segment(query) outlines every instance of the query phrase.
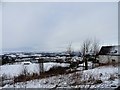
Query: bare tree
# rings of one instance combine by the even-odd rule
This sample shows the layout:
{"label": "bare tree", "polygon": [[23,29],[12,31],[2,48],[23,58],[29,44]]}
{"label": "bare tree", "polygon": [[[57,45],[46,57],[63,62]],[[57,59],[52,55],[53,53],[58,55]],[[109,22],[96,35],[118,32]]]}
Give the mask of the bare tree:
{"label": "bare tree", "polygon": [[92,40],[88,39],[87,39],[84,41],[83,42],[81,49],[83,56],[87,54],[89,52],[91,52],[95,55],[99,53],[100,43],[98,39],[94,38],[93,40],[91,39]]}
{"label": "bare tree", "polygon": [[86,39],[85,42],[84,40],[81,48],[83,59],[83,60],[85,63],[85,70],[89,69],[88,68],[88,61],[86,56],[91,49],[91,45],[92,41],[90,39]]}
{"label": "bare tree", "polygon": [[98,53],[99,53],[99,49],[100,45],[99,40],[98,40],[95,38],[94,40],[90,39],[86,39],[85,42],[84,40],[81,48],[82,56],[83,56],[83,60],[85,63],[85,70],[89,69],[88,68],[87,60],[88,61],[87,59],[90,59],[86,56],[88,56],[89,53],[90,55],[90,51],[94,56],[95,61]]}
{"label": "bare tree", "polygon": [[94,38],[92,45],[92,51],[94,55],[97,55],[99,52],[100,47],[100,43],[98,39]]}
{"label": "bare tree", "polygon": [[72,48],[72,43],[70,43],[67,48],[67,49],[66,53],[69,54],[69,57],[65,57],[68,59],[65,60],[70,61],[71,61],[72,57],[73,56],[71,56],[73,51]]}
{"label": "bare tree", "polygon": [[94,57],[94,61],[97,62],[97,59],[96,61],[99,51],[100,47],[100,43],[98,39],[94,38],[92,45],[92,50]]}
{"label": "bare tree", "polygon": [[70,43],[67,48],[67,52],[70,56],[73,51],[72,48],[72,43]]}
{"label": "bare tree", "polygon": [[81,50],[83,57],[90,51],[91,45],[91,40],[90,39],[86,39],[85,42],[84,40],[81,48]]}

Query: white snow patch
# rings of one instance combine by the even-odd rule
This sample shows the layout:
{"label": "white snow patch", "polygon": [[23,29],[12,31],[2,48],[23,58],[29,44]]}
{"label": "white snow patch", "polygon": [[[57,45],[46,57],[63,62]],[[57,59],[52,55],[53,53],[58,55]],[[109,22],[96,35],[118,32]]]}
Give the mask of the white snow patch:
{"label": "white snow patch", "polygon": [[[39,64],[31,63],[33,64],[26,65],[22,64],[18,63],[20,64],[10,65],[4,65],[0,66],[0,75],[5,75],[5,76],[13,78],[15,76],[19,76],[17,75],[21,74],[25,67],[27,69],[28,73],[31,73],[29,74],[34,73],[39,73]],[[54,66],[58,66],[65,67],[69,66],[69,64],[61,63],[53,63],[49,62],[51,63],[44,63],[44,71],[47,71]]]}

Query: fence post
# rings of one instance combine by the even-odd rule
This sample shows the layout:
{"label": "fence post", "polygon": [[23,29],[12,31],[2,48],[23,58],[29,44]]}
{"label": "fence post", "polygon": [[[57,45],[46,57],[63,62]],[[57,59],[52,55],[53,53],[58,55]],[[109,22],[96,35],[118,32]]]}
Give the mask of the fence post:
{"label": "fence post", "polygon": [[39,70],[40,68],[39,74],[43,73],[44,71],[44,59],[39,59]]}

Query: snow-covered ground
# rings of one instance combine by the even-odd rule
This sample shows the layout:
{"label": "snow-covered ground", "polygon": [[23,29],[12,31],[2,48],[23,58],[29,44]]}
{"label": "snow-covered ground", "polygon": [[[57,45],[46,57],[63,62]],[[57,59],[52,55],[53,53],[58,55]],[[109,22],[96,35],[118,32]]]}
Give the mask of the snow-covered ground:
{"label": "snow-covered ground", "polygon": [[[33,64],[26,65],[18,63],[19,64],[8,65],[4,65],[0,66],[0,75],[5,76],[9,78],[13,78],[14,76],[18,76],[19,75],[23,72],[24,68],[26,68],[28,73],[32,74],[33,73],[39,73],[39,64],[31,63]],[[47,71],[54,66],[58,66],[65,67],[69,66],[69,64],[63,63],[55,63],[49,62],[51,63],[44,63],[44,71]]]}
{"label": "snow-covered ground", "polygon": [[[17,83],[14,85],[10,85],[8,84],[3,87],[5,88],[14,88],[12,87],[19,88],[57,88],[55,87],[60,88],[79,88],[79,87],[83,88],[87,87],[94,88],[116,88],[118,85],[119,78],[118,67],[110,66],[102,66],[100,67],[99,67],[92,69],[82,71],[78,71],[73,73],[61,75],[49,77],[48,78],[32,80],[30,81]],[[102,82],[97,82],[97,81],[101,81]]]}

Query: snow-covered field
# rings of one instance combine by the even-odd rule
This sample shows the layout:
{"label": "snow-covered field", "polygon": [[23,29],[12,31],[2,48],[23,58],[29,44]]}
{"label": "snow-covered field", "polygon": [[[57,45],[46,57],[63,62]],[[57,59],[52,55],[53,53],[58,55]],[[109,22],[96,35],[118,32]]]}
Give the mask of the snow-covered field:
{"label": "snow-covered field", "polygon": [[[82,71],[78,71],[73,73],[61,75],[49,77],[42,79],[38,79],[25,82],[16,83],[15,85],[10,85],[8,84],[3,87],[4,88],[14,88],[12,87],[19,88],[79,88],[79,87],[83,88],[87,87],[94,88],[116,88],[118,86],[119,78],[118,67],[116,67],[109,65],[111,66],[103,66],[92,69]],[[97,81],[101,81],[102,82],[97,82]],[[47,68],[46,70],[48,70]]]}
{"label": "snow-covered field", "polygon": [[[6,65],[4,65],[0,66],[0,75],[2,75],[3,77],[3,75],[9,78],[13,78],[14,76],[18,76],[19,75],[23,72],[24,68],[26,68],[28,73],[32,74],[33,73],[39,73],[39,64],[38,64],[33,63],[28,65],[20,64]],[[63,63],[55,63],[49,62],[51,63],[44,63],[44,71],[47,71],[54,66],[58,66],[65,67],[69,66],[69,64]]]}

